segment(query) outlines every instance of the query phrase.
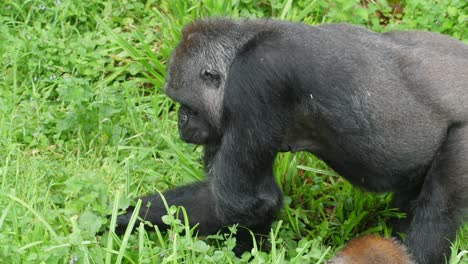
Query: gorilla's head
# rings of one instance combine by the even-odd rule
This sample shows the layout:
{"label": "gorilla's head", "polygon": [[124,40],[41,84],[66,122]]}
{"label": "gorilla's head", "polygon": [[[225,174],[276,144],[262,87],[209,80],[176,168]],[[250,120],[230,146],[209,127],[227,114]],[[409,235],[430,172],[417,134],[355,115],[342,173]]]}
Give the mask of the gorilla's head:
{"label": "gorilla's head", "polygon": [[[237,24],[232,21],[216,20],[216,27],[212,27],[213,21],[199,21],[186,26],[183,31],[183,38],[174,51],[169,62],[164,90],[169,97],[180,104],[178,115],[178,126],[181,139],[189,143],[204,145],[218,142],[222,136],[222,125],[224,86],[227,76],[228,69],[235,55],[236,47],[240,40],[235,38]],[[225,34],[228,30],[232,34]]]}

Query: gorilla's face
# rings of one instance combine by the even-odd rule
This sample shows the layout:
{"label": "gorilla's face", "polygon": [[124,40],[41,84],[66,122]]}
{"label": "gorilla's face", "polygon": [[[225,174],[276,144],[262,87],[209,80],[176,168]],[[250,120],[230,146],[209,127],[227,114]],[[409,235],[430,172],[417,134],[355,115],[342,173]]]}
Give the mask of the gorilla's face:
{"label": "gorilla's face", "polygon": [[[165,93],[173,100],[180,103],[178,115],[178,126],[181,139],[186,142],[201,145],[205,145],[215,143],[220,140],[222,134],[221,129],[221,125],[223,101],[226,64],[221,60],[216,60],[212,56],[213,61],[210,61],[210,57],[206,57],[208,47],[191,43],[190,49],[182,42],[175,50],[171,57],[168,67],[164,89]],[[196,41],[191,38],[190,41]]]}

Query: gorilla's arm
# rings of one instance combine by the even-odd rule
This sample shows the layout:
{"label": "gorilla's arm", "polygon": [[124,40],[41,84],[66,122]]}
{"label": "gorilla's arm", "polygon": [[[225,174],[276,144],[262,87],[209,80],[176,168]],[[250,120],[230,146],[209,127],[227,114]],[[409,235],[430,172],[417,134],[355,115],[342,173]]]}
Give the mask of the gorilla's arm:
{"label": "gorilla's arm", "polygon": [[[282,195],[274,179],[272,168],[275,157],[281,145],[290,112],[288,99],[292,94],[285,85],[284,75],[279,73],[283,69],[272,69],[272,65],[287,66],[274,60],[281,60],[281,56],[270,50],[256,50],[253,43],[248,43],[249,47],[237,56],[231,67],[226,85],[225,102],[223,128],[223,136],[219,146],[205,146],[205,166],[207,177],[206,181],[177,188],[163,193],[168,205],[183,206],[187,211],[191,225],[198,224],[199,235],[213,234],[225,225],[240,223],[256,232],[267,232],[272,220],[282,201]],[[139,216],[164,229],[161,217],[167,213],[159,194],[142,198],[143,202]],[[117,231],[123,233],[132,213],[132,208],[127,213],[119,217]]]}

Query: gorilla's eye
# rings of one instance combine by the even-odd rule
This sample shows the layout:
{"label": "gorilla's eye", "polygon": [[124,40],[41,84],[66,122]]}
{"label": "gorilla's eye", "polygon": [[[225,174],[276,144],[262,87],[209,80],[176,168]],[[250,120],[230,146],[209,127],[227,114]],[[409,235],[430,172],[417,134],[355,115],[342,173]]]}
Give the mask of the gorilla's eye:
{"label": "gorilla's eye", "polygon": [[203,69],[200,74],[202,79],[206,81],[210,82],[218,88],[220,83],[220,77],[219,73],[213,70],[207,69]]}
{"label": "gorilla's eye", "polygon": [[201,77],[205,79],[214,79],[219,77],[219,74],[216,72],[212,70],[208,69],[203,69],[201,72]]}

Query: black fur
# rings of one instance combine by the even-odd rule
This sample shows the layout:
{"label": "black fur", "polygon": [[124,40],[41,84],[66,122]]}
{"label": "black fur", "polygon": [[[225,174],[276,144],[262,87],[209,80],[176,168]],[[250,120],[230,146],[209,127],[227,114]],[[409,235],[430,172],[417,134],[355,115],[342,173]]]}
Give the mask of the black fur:
{"label": "black fur", "polygon": [[[468,47],[460,42],[439,34],[424,32],[394,32],[378,34],[350,25],[324,25],[315,27],[272,20],[225,20],[197,21],[184,29],[184,38],[175,50],[170,62],[165,90],[170,97],[183,105],[179,127],[182,138],[190,142],[205,145],[205,164],[207,179],[203,182],[164,192],[168,204],[185,206],[192,224],[199,224],[200,235],[210,234],[227,225],[238,223],[260,233],[267,232],[277,210],[281,207],[282,195],[274,179],[272,168],[276,154],[281,151],[308,151],[318,156],[354,185],[373,191],[394,191],[394,205],[408,214],[408,218],[396,224],[396,229],[406,233],[406,244],[418,263],[441,263],[449,251],[449,240],[453,239],[468,205]],[[160,217],[166,213],[157,194],[144,199],[153,205],[139,214],[156,225],[163,226]],[[131,210],[117,220],[121,230],[126,227]],[[248,247],[248,236],[239,240]],[[194,132],[204,136],[189,138]]]}

